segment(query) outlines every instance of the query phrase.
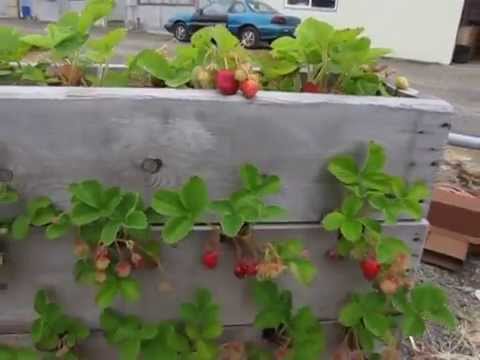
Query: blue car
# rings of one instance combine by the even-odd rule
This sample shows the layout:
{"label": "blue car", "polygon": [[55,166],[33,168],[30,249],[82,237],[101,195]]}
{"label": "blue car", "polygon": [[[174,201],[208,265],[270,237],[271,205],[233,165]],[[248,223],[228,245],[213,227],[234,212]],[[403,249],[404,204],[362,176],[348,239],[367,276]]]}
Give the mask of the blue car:
{"label": "blue car", "polygon": [[193,14],[180,14],[170,19],[165,26],[166,30],[173,34],[178,41],[188,41],[191,35],[196,31],[204,27],[220,24],[224,24],[232,33],[239,37],[245,47],[250,48],[254,48],[264,41],[270,42],[281,36],[293,36],[296,28],[302,20],[296,17],[283,15],[264,2],[253,0],[235,0],[227,4],[223,3],[211,3],[202,8],[197,9]]}

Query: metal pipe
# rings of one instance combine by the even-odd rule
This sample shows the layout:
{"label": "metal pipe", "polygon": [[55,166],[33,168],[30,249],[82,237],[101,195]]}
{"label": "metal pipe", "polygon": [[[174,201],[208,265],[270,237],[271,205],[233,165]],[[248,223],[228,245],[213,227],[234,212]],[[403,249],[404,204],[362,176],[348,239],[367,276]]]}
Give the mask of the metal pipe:
{"label": "metal pipe", "polygon": [[478,136],[466,135],[455,133],[453,133],[453,132],[449,134],[448,139],[448,144],[451,145],[465,148],[476,149],[480,149],[480,137]]}

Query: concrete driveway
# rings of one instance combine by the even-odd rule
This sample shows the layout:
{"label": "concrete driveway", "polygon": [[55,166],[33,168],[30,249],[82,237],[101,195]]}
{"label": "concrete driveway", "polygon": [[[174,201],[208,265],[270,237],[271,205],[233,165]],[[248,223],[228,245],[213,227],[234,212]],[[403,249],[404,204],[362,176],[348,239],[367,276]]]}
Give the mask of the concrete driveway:
{"label": "concrete driveway", "polygon": [[[387,63],[400,74],[406,75],[410,80],[412,86],[424,93],[442,98],[450,102],[455,108],[457,112],[453,124],[453,130],[457,132],[480,136],[480,62],[471,64],[446,66],[437,64],[427,64],[401,60],[387,59]],[[118,49],[114,62],[124,62],[127,57],[145,48],[159,48],[164,47],[168,53],[173,54],[176,47],[181,45],[168,34],[150,34],[135,31],[129,33],[126,39]],[[13,26],[25,32],[41,32],[48,24],[31,21],[26,21],[15,19],[0,19],[0,26]],[[94,29],[94,33],[99,34],[105,33],[105,29]]]}

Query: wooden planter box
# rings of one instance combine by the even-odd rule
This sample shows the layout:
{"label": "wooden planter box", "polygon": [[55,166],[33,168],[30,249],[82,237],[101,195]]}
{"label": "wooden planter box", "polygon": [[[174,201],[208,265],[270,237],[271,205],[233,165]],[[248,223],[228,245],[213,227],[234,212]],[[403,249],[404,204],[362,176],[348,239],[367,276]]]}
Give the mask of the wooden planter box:
{"label": "wooden planter box", "polygon": [[[339,309],[350,292],[366,287],[357,265],[348,261],[333,262],[324,257],[324,252],[335,245],[335,234],[324,232],[318,224],[323,214],[339,205],[342,195],[340,186],[326,170],[328,158],[341,153],[353,154],[360,160],[365,156],[368,141],[373,140],[385,146],[389,156],[388,170],[411,181],[421,179],[431,185],[440,160],[450,127],[451,105],[436,99],[389,98],[261,92],[253,102],[239,96],[225,97],[206,90],[0,87],[0,175],[5,179],[12,178],[13,184],[25,198],[47,194],[60,206],[67,201],[66,186],[73,181],[92,178],[144,193],[147,199],[160,187],[176,187],[192,175],[199,175],[206,179],[212,197],[218,198],[231,192],[239,185],[239,167],[246,162],[251,162],[266,172],[279,175],[284,183],[283,192],[274,201],[287,208],[290,213],[283,223],[256,225],[258,239],[278,240],[296,238],[303,239],[319,269],[319,275],[312,287],[305,287],[286,277],[281,282],[294,290],[294,303],[311,305],[325,326],[332,343],[338,343],[338,328],[335,324]],[[74,259],[71,240],[50,242],[35,232],[27,241],[3,243],[5,264],[0,269],[0,334],[28,333],[33,316],[32,301],[37,288],[45,287],[53,289],[59,302],[71,313],[87,321],[93,329],[98,329],[98,311],[94,303],[94,289],[75,284],[72,273]],[[255,309],[250,299],[247,282],[234,279],[232,254],[227,251],[218,269],[212,272],[202,271],[200,256],[206,228],[199,227],[194,234],[174,248],[163,246],[161,256],[169,279],[174,285],[174,291],[161,292],[159,273],[150,271],[140,275],[144,294],[135,305],[118,304],[118,309],[136,313],[149,320],[177,318],[179,302],[187,301],[196,287],[210,287],[221,306],[228,333],[239,331],[247,337],[260,335],[251,327]],[[414,257],[418,259],[421,255],[428,222],[405,220],[386,229],[412,246]],[[115,353],[104,345],[103,340],[94,338],[87,348],[98,353],[92,358],[115,358]],[[2,338],[16,342],[23,338],[9,335]],[[16,208],[2,210],[12,214]]]}

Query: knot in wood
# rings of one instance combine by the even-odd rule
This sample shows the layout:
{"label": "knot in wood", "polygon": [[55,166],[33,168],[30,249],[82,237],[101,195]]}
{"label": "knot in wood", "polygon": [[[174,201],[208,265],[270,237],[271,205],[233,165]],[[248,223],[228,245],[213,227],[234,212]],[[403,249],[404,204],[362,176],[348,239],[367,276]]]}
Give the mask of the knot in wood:
{"label": "knot in wood", "polygon": [[142,162],[141,166],[142,170],[151,174],[157,173],[159,171],[163,164],[162,160],[157,158],[145,158]]}

